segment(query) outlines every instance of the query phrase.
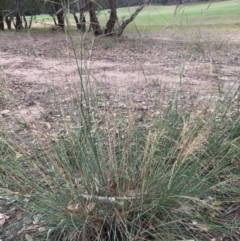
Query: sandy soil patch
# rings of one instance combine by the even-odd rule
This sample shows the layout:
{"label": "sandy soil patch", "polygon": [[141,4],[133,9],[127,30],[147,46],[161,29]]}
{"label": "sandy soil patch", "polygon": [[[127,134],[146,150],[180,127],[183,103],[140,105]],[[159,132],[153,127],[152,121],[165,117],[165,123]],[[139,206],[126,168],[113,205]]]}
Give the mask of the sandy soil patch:
{"label": "sandy soil patch", "polygon": [[[155,102],[159,100],[159,89],[165,89],[164,93],[169,95],[181,83],[182,100],[187,106],[191,100],[205,102],[212,98],[220,95],[230,88],[234,91],[239,80],[240,66],[240,44],[229,35],[228,41],[223,41],[217,36],[202,35],[202,37],[170,32],[165,33],[160,36],[148,37],[130,36],[124,37],[119,40],[109,38],[93,39],[89,36],[84,40],[74,33],[72,43],[70,38],[61,32],[37,33],[6,32],[0,34],[0,79],[7,87],[14,99],[14,105],[10,106],[10,102],[6,103],[3,97],[0,103],[0,112],[10,108],[18,115],[20,115],[29,122],[46,119],[46,115],[53,110],[49,107],[52,103],[52,90],[58,91],[62,103],[72,101],[71,91],[75,89],[79,79],[79,74],[76,60],[82,69],[83,77],[90,76],[90,80],[97,83],[100,99],[113,103],[120,102],[124,105],[128,105],[127,99],[154,112]],[[80,46],[84,45],[84,55]],[[0,118],[6,118],[3,114]],[[73,54],[75,48],[76,56]]]}

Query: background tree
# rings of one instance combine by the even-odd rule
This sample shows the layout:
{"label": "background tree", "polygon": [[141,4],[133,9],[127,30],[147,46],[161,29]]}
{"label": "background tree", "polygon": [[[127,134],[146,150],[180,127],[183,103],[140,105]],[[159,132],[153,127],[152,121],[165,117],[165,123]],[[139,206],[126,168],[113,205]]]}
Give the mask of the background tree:
{"label": "background tree", "polygon": [[10,9],[11,1],[4,0],[0,0],[0,30],[4,30],[4,20],[5,18],[8,14],[8,10]]}
{"label": "background tree", "polygon": [[85,0],[86,5],[89,13],[90,20],[90,24],[94,32],[94,35],[97,36],[102,35],[102,31],[100,26],[99,21],[96,14],[94,7],[94,2],[91,0]]}
{"label": "background tree", "polygon": [[25,28],[27,27],[27,23],[26,21],[25,14],[25,10],[24,6],[25,2],[24,0],[14,0],[15,8],[15,13],[16,21],[14,25],[16,29],[23,29],[23,16],[25,19],[24,19],[25,21]]}
{"label": "background tree", "polygon": [[[37,13],[41,13],[41,9],[43,5],[42,1],[36,0],[0,0],[0,5],[2,18],[4,19],[7,25],[8,29],[12,29],[12,24],[13,22],[15,28],[17,29],[30,28],[32,23],[32,16]],[[27,20],[26,15],[31,16],[29,19],[29,23]],[[4,26],[3,21],[2,24]]]}
{"label": "background tree", "polygon": [[65,1],[61,0],[56,0],[52,1],[53,6],[57,19],[57,24],[60,28],[64,29],[65,21],[64,17],[64,13],[65,5],[66,7]]}
{"label": "background tree", "polygon": [[114,26],[118,18],[117,17],[117,8],[116,1],[114,0],[109,0],[110,13],[109,20],[107,22],[106,27],[104,32],[105,34],[109,34],[112,33]]}
{"label": "background tree", "polygon": [[121,23],[115,31],[113,29],[118,18],[117,17],[117,1],[115,0],[108,0],[108,5],[110,9],[110,14],[104,31],[102,31],[96,13],[96,5],[95,7],[96,2],[92,0],[85,0],[85,2],[87,6],[90,18],[90,23],[93,29],[95,37],[96,36],[103,35],[103,33],[108,35],[112,35],[121,36],[125,28],[128,24],[134,20],[134,19],[138,14],[150,1],[151,0],[145,0],[143,4],[137,8],[135,12],[126,20]]}
{"label": "background tree", "polygon": [[[84,19],[85,19],[80,13],[80,24],[75,12],[80,10],[82,5],[82,1],[78,0],[40,0],[44,2],[45,9],[46,13],[53,17],[54,24],[63,29],[64,29],[65,25],[65,14],[68,12],[72,12],[74,16],[74,18],[77,24],[77,27],[80,28],[81,24],[84,23]],[[80,6],[79,8],[76,6]]]}
{"label": "background tree", "polygon": [[4,4],[3,0],[0,0],[0,30],[2,30],[3,32],[4,28],[4,12],[3,14],[4,8]]}
{"label": "background tree", "polygon": [[3,14],[1,8],[0,10],[0,30],[4,30],[4,19]]}
{"label": "background tree", "polygon": [[[85,6],[84,0],[79,0],[74,2],[72,3],[74,4],[70,5],[70,10],[72,13],[76,23],[77,27],[78,30],[82,30],[84,33],[86,29],[86,19],[84,13],[86,5]],[[79,11],[80,17],[79,15],[79,20],[76,14],[76,11]]]}

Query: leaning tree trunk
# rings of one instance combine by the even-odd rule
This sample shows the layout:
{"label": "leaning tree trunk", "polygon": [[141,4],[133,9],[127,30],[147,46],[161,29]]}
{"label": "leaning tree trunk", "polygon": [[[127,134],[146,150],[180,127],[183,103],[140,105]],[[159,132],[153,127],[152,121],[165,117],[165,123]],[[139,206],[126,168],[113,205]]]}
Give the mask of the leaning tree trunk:
{"label": "leaning tree trunk", "polygon": [[23,16],[23,18],[25,25],[25,29],[30,29],[32,24],[33,15],[32,14],[29,21],[29,25],[26,18],[24,14]]}
{"label": "leaning tree trunk", "polygon": [[0,11],[0,30],[4,31],[4,18],[2,13]]}
{"label": "leaning tree trunk", "polygon": [[53,19],[55,25],[57,26],[58,25],[55,17],[54,14],[49,14]]}
{"label": "leaning tree trunk", "polygon": [[28,25],[25,15],[23,15],[24,25],[25,29],[29,28],[28,27]]}
{"label": "leaning tree trunk", "polygon": [[[90,18],[90,27],[94,28],[93,29],[95,37],[103,34],[97,17],[93,6],[93,1],[95,0],[85,0],[86,5],[87,5]],[[105,29],[104,33],[107,34],[113,35],[113,28],[117,20],[116,0],[107,0],[109,1],[110,9],[111,9],[110,16]],[[117,30],[114,34],[114,35],[118,37],[121,36],[124,30],[129,23],[132,22],[139,13],[150,1],[151,0],[144,0],[146,1],[142,4],[144,5],[139,6],[133,14],[119,26]]]}
{"label": "leaning tree trunk", "polygon": [[107,34],[111,34],[113,30],[115,24],[117,20],[117,11],[116,0],[109,0],[110,12],[110,16],[108,22],[107,21],[106,27],[104,33]]}
{"label": "leaning tree trunk", "polygon": [[129,23],[132,22],[139,13],[145,6],[147,4],[151,1],[149,0],[145,0],[144,4],[138,7],[134,13],[127,19],[123,22],[119,28],[118,27],[117,34],[115,34],[119,37],[121,36],[124,30]]}
{"label": "leaning tree trunk", "polygon": [[81,30],[81,25],[78,19],[78,17],[77,17],[75,12],[73,12],[73,16],[75,20],[76,24],[78,30]]}
{"label": "leaning tree trunk", "polygon": [[94,32],[95,37],[96,36],[98,36],[102,35],[102,31],[97,17],[95,12],[93,4],[93,0],[85,0],[85,2],[87,6],[89,13],[90,19],[90,23],[92,28]]}
{"label": "leaning tree trunk", "polygon": [[33,15],[31,15],[31,16],[28,27],[30,29],[32,25],[33,17]]}

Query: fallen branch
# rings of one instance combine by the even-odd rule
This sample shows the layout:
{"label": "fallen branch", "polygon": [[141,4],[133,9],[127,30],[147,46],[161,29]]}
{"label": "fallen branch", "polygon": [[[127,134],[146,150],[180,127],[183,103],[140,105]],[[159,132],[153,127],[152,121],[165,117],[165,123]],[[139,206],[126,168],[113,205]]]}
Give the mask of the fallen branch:
{"label": "fallen branch", "polygon": [[[131,110],[136,111],[145,111],[149,109],[149,108],[145,106],[141,107],[135,107],[133,108],[125,106],[109,106],[111,107],[110,108],[117,109]],[[110,107],[104,105],[98,105],[98,108],[102,109],[106,109],[108,108]]]}
{"label": "fallen branch", "polygon": [[130,197],[105,197],[93,195],[87,195],[81,194],[81,197],[88,201],[97,200],[102,203],[116,203],[117,201],[126,200],[130,201],[138,198],[136,196]]}
{"label": "fallen branch", "polygon": [[10,241],[17,240],[16,238],[22,234],[30,232],[33,232],[39,229],[39,225],[30,225],[32,226],[25,227],[18,231],[13,234],[5,239],[6,241]]}

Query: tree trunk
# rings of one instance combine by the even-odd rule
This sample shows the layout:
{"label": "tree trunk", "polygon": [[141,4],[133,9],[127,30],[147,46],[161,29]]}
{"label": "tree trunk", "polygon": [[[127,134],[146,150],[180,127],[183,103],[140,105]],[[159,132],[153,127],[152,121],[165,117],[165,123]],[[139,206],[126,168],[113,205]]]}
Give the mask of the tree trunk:
{"label": "tree trunk", "polygon": [[9,30],[13,28],[12,27],[11,24],[12,26],[12,21],[11,17],[7,16],[6,15],[5,19],[7,26],[7,27]]}
{"label": "tree trunk", "polygon": [[91,27],[93,28],[94,34],[95,36],[99,36],[102,35],[102,31],[97,17],[93,6],[93,0],[85,0],[85,2],[87,6],[89,12],[90,20]]}
{"label": "tree trunk", "polygon": [[2,13],[0,11],[0,30],[4,31],[4,18]]}
{"label": "tree trunk", "polygon": [[19,12],[17,12],[16,17],[16,21],[15,28],[18,29],[23,29],[22,20],[22,19]]}
{"label": "tree trunk", "polygon": [[58,1],[56,2],[53,3],[53,4],[57,18],[57,26],[58,26],[63,29],[64,29],[64,12],[63,7],[61,3],[61,0],[60,2]]}
{"label": "tree trunk", "polygon": [[32,25],[33,16],[32,14],[30,19],[28,28],[30,29]]}
{"label": "tree trunk", "polygon": [[25,15],[23,15],[24,25],[25,29],[29,28],[28,27],[28,25]]}
{"label": "tree trunk", "polygon": [[[94,33],[95,36],[99,36],[103,34],[102,30],[101,30],[99,22],[94,9],[93,2],[95,0],[85,0],[86,6],[87,6],[90,18],[90,25],[93,29]],[[110,16],[105,29],[104,33],[107,34],[112,35],[114,26],[117,20],[117,13],[116,0],[107,0],[109,1],[110,11]],[[149,5],[150,0],[145,0],[144,4],[138,7],[134,13],[126,20],[119,26],[115,34],[113,35],[119,36],[117,37],[121,36],[126,26],[135,19],[135,18],[148,3]]]}
{"label": "tree trunk", "polygon": [[106,27],[104,33],[107,34],[111,34],[113,30],[115,24],[117,20],[117,11],[116,0],[109,0],[110,12],[110,16],[108,22],[107,21]]}
{"label": "tree trunk", "polygon": [[82,31],[85,32],[86,30],[86,21],[83,8],[80,8],[80,22]]}
{"label": "tree trunk", "polygon": [[80,14],[79,19],[78,18],[75,12],[76,11],[72,11],[74,19],[75,19],[76,25],[78,30],[82,30],[84,33],[86,30],[86,20],[84,14],[84,4],[83,0],[79,0],[77,4],[77,6],[79,10]]}
{"label": "tree trunk", "polygon": [[63,30],[64,28],[64,13],[63,9],[62,9],[58,11],[56,15],[57,17],[58,22],[58,26],[62,28]]}
{"label": "tree trunk", "polygon": [[23,15],[24,25],[25,23],[25,29],[30,29],[32,24],[33,15],[32,14],[29,21],[29,25],[26,19],[25,15]]}

